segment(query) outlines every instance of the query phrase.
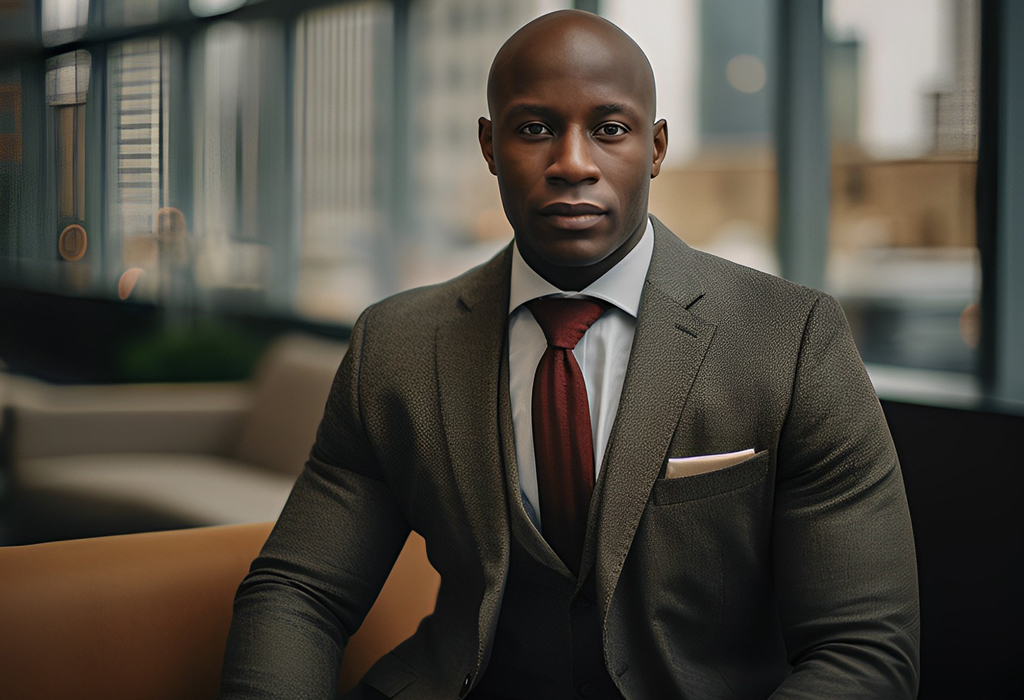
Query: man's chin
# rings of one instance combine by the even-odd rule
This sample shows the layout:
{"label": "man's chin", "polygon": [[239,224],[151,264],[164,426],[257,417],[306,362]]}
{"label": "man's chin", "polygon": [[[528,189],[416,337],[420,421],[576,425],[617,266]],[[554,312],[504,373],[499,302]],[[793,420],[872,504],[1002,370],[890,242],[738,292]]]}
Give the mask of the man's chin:
{"label": "man's chin", "polygon": [[553,267],[576,268],[583,268],[599,264],[613,251],[609,251],[602,247],[598,248],[589,242],[583,241],[566,241],[556,246],[551,246],[537,252],[545,264]]}

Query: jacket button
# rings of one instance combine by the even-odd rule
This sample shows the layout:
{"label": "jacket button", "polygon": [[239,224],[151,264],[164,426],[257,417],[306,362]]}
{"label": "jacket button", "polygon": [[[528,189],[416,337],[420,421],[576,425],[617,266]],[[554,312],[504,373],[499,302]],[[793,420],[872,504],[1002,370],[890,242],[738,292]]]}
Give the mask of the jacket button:
{"label": "jacket button", "polygon": [[581,685],[579,689],[580,695],[586,698],[591,697],[595,695],[597,691],[597,687],[595,683],[590,682],[586,682]]}
{"label": "jacket button", "polygon": [[459,692],[458,696],[460,700],[466,696],[471,686],[472,674],[467,674],[464,680],[461,688]]}

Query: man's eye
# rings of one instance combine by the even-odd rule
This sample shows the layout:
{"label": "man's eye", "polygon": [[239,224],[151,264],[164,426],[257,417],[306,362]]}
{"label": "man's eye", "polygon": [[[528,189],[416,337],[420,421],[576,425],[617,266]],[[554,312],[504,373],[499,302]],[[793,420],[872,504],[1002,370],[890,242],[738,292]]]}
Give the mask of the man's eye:
{"label": "man's eye", "polygon": [[527,134],[536,136],[539,135],[543,135],[550,132],[543,124],[537,123],[531,123],[522,127],[522,131]]}
{"label": "man's eye", "polygon": [[611,123],[598,127],[598,135],[605,136],[619,136],[628,132],[622,125]]}

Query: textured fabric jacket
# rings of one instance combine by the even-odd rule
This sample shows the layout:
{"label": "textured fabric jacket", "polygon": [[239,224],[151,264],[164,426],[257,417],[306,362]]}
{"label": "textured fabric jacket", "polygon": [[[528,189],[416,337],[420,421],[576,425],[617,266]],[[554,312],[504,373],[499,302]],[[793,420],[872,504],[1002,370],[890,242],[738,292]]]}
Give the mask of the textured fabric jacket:
{"label": "textured fabric jacket", "polygon": [[[911,526],[898,460],[880,408],[839,306],[831,297],[689,248],[654,219],[655,242],[621,400],[592,503],[590,544],[583,568],[594,567],[606,666],[627,700],[693,699],[914,698],[917,690],[919,627],[917,579]],[[430,560],[442,578],[435,611],[409,639],[371,668],[363,682],[390,698],[460,698],[484,673],[507,572],[510,537],[505,469],[515,470],[508,401],[506,336],[510,249],[450,282],[399,294],[369,308],[354,325],[350,349],[337,374],[309,461],[264,549],[238,591],[221,690],[224,698],[331,698],[343,648],[371,606],[411,527],[424,536]],[[743,463],[706,474],[665,479],[667,458],[731,452],[750,448],[757,454]]]}

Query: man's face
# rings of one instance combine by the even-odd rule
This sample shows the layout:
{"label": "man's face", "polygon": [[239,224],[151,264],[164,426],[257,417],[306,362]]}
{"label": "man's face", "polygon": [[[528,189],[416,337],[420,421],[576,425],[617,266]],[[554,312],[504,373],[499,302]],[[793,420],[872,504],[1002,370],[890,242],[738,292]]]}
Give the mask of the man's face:
{"label": "man's face", "polygon": [[658,173],[668,139],[664,123],[653,125],[653,88],[644,70],[598,37],[577,32],[557,41],[546,41],[534,51],[522,52],[513,67],[500,76],[492,97],[492,122],[481,118],[480,143],[491,172],[497,175],[503,205],[524,259],[553,283],[561,268],[600,268],[602,274],[630,250],[645,229],[650,179]]}

